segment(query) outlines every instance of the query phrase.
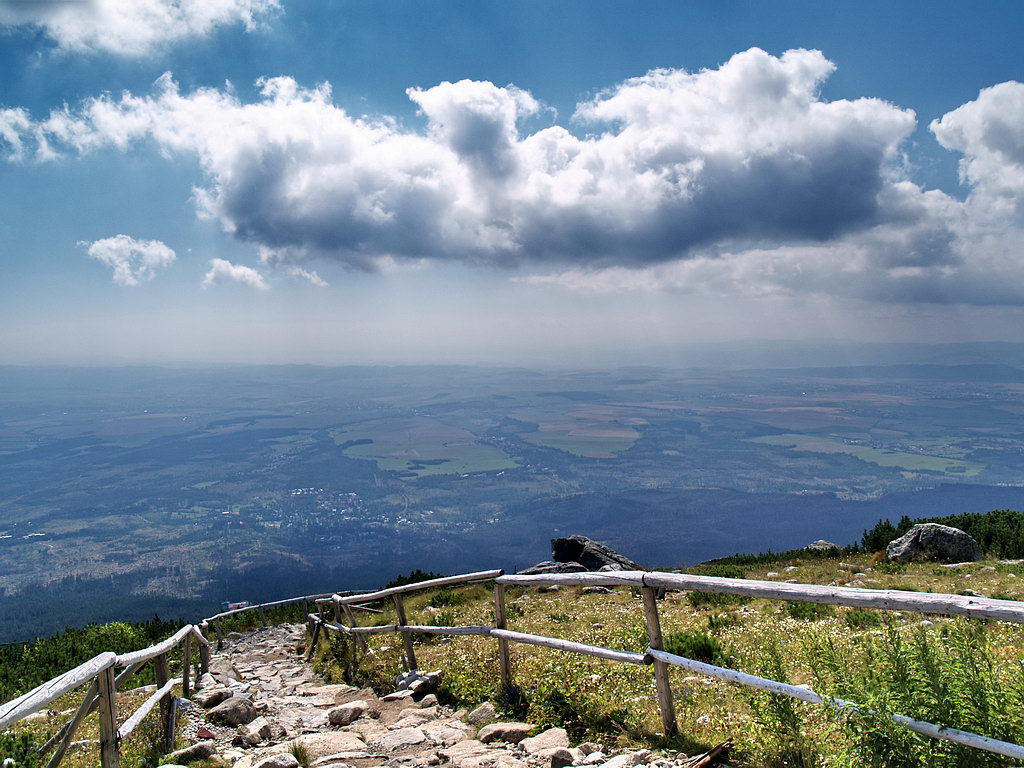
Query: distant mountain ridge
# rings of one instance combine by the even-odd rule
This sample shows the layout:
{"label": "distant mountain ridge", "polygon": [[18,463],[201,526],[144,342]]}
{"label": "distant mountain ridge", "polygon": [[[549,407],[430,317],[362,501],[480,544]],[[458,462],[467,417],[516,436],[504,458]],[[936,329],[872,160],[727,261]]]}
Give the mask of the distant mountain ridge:
{"label": "distant mountain ridge", "polygon": [[1011,365],[988,363],[950,365],[932,364],[861,365],[790,368],[750,369],[746,373],[762,373],[766,375],[847,379],[854,378],[877,379],[903,379],[950,382],[1024,382],[1024,369]]}

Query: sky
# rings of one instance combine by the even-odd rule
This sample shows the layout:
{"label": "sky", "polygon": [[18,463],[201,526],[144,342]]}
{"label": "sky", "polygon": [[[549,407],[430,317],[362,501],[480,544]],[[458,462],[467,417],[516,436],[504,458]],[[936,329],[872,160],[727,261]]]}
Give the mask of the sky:
{"label": "sky", "polygon": [[300,0],[0,0],[0,363],[137,362],[462,362],[594,365],[684,363],[686,345],[752,340],[971,341],[1024,339],[1024,59],[1019,44],[1024,8],[1019,2],[569,2],[457,2]]}

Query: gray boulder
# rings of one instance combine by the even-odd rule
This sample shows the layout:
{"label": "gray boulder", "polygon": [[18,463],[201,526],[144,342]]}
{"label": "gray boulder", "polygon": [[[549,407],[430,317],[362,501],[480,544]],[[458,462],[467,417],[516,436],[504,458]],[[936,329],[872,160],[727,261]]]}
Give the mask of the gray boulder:
{"label": "gray boulder", "polygon": [[910,531],[887,545],[886,552],[889,560],[908,561],[938,561],[948,563],[955,563],[980,560],[982,556],[981,547],[975,539],[960,529],[933,523],[916,524]]}
{"label": "gray boulder", "polygon": [[581,564],[586,570],[596,571],[607,565],[615,566],[620,570],[643,570],[642,566],[605,545],[580,535],[551,539],[553,561],[560,563],[568,563],[573,562]]}
{"label": "gray boulder", "polygon": [[529,575],[552,574],[583,572],[589,570],[578,562],[565,562],[543,561],[533,566],[518,572],[521,575]]}
{"label": "gray boulder", "polygon": [[806,550],[819,551],[825,550],[840,549],[839,545],[822,539],[813,542],[805,547]]}
{"label": "gray boulder", "polygon": [[498,741],[512,743],[520,743],[535,728],[534,724],[519,722],[502,722],[486,725],[478,731],[478,739],[485,744]]}
{"label": "gray boulder", "polygon": [[254,704],[249,700],[239,696],[234,696],[217,705],[208,711],[207,718],[211,721],[225,725],[236,726],[247,724],[256,719],[257,713]]}

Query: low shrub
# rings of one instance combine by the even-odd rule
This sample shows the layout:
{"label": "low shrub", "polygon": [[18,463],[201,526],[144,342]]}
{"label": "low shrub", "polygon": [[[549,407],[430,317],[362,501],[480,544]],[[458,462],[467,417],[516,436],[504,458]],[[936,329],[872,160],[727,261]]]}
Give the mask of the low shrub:
{"label": "low shrub", "polygon": [[724,647],[718,639],[706,633],[698,631],[696,632],[674,632],[666,634],[663,639],[663,647],[666,652],[698,661],[721,666],[727,666],[731,663],[731,659],[725,651]]}
{"label": "low shrub", "polygon": [[805,621],[817,621],[834,614],[834,606],[811,603],[801,602],[788,602],[785,609],[788,615],[792,618]]}
{"label": "low shrub", "polygon": [[751,601],[748,596],[719,593],[691,591],[687,593],[687,599],[691,606],[696,607],[710,606],[714,607],[742,605]]}
{"label": "low shrub", "polygon": [[738,618],[732,614],[724,613],[716,613],[709,616],[707,621],[708,629],[713,632],[737,625],[740,623]]}
{"label": "low shrub", "polygon": [[465,605],[468,601],[468,597],[463,593],[448,589],[440,589],[431,596],[427,605],[438,608]]}
{"label": "low shrub", "polygon": [[878,613],[870,610],[857,608],[849,610],[845,614],[845,620],[848,626],[853,629],[861,629],[878,626],[882,624],[882,620]]}

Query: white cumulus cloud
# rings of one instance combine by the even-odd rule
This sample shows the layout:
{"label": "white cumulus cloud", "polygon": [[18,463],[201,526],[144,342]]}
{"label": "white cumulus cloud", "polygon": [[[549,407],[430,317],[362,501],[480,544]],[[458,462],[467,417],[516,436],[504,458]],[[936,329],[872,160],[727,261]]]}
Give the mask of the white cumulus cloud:
{"label": "white cumulus cloud", "polygon": [[280,8],[279,0],[0,0],[0,26],[38,28],[61,49],[74,52],[99,51],[127,56],[141,56],[170,43],[207,36],[217,27],[239,23],[252,30],[271,13]]}
{"label": "white cumulus cloud", "polygon": [[572,120],[576,133],[559,124],[524,134],[523,118],[537,118],[544,108],[534,96],[518,87],[466,80],[407,90],[426,121],[424,130],[409,129],[393,118],[356,116],[334,103],[328,83],[307,89],[288,76],[260,80],[258,98],[243,102],[230,87],[182,91],[167,73],[150,94],[103,95],[34,120],[20,109],[0,113],[0,145],[14,161],[42,160],[109,147],[155,146],[162,153],[197,157],[206,179],[196,193],[200,215],[218,220],[226,231],[258,248],[264,264],[292,266],[323,259],[370,271],[440,260],[522,268],[535,274],[529,280],[581,288],[587,285],[749,293],[822,292],[888,301],[1024,303],[1024,269],[1014,255],[1024,238],[1012,213],[1024,197],[1020,180],[1020,83],[998,85],[932,125],[941,144],[963,155],[968,202],[919,187],[908,179],[902,144],[917,126],[914,112],[875,98],[828,101],[819,91],[836,66],[818,51],[792,50],[776,57],[756,48],[736,54],[714,70],[661,69],[624,81],[579,105]]}
{"label": "white cumulus cloud", "polygon": [[931,123],[931,129],[943,147],[964,154],[960,166],[961,178],[973,188],[973,194],[997,205],[1004,206],[1018,214],[1024,215],[1024,83],[1009,81],[982,90],[977,99],[967,103]]}
{"label": "white cumulus cloud", "polygon": [[202,286],[207,287],[227,283],[236,283],[260,290],[267,290],[269,286],[264,277],[258,270],[244,265],[236,264],[222,258],[215,258],[210,261],[210,267],[202,281]]}
{"label": "white cumulus cloud", "polygon": [[79,245],[87,248],[87,255],[111,268],[114,282],[124,286],[135,286],[142,282],[152,280],[158,270],[171,264],[176,258],[175,252],[161,241],[155,240],[138,240],[126,235],[122,234],[89,242],[80,242]]}

